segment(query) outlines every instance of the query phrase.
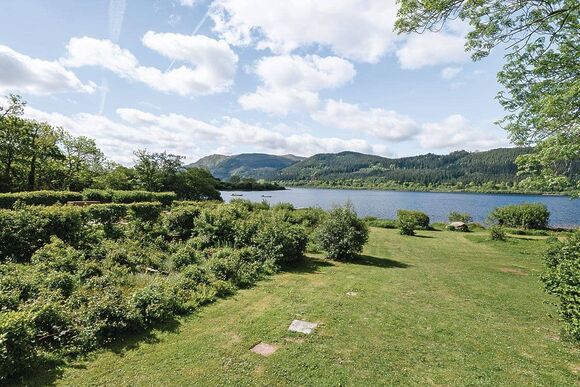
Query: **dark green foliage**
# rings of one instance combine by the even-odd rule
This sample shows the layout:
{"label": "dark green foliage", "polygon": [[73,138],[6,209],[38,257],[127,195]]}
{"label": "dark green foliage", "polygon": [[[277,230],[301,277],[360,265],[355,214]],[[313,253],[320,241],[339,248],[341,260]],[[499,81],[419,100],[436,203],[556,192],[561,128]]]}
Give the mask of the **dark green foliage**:
{"label": "dark green foliage", "polygon": [[448,220],[451,222],[459,222],[468,223],[472,221],[473,219],[471,215],[467,213],[461,213],[454,211],[450,212],[448,216]]}
{"label": "dark green foliage", "polygon": [[33,191],[29,192],[7,193],[0,194],[0,208],[12,208],[17,201],[23,204],[30,205],[43,205],[47,206],[59,203],[64,204],[70,201],[76,201],[83,200],[83,195],[77,192],[63,191]]}
{"label": "dark green foliage", "polygon": [[210,171],[213,175],[220,179],[228,179],[235,175],[241,178],[248,177],[259,177],[260,174],[266,173],[285,168],[293,164],[302,158],[291,155],[281,156],[253,153],[230,156],[212,155],[205,157],[188,167],[198,167],[205,168]]}
{"label": "dark green foliage", "polygon": [[489,228],[490,238],[491,240],[504,241],[507,239],[507,236],[504,228],[500,226],[492,226]]}
{"label": "dark green foliage", "polygon": [[376,227],[389,229],[393,229],[397,227],[397,225],[396,220],[388,219],[381,219],[374,217],[366,216],[368,217],[363,218],[363,219],[368,226],[372,227]]}
{"label": "dark green foliage", "polygon": [[[177,202],[162,217],[163,204],[154,202],[126,204],[102,204],[85,207],[55,206],[22,206],[15,210],[0,210],[0,334],[0,383],[32,366],[35,358],[65,359],[69,356],[82,354],[105,345],[129,332],[140,331],[233,292],[238,288],[250,286],[265,275],[273,273],[279,263],[302,257],[307,239],[304,228],[289,208],[267,209],[245,203],[225,204],[214,202],[197,203]],[[115,231],[113,239],[106,227],[112,227]]]}
{"label": "dark green foliage", "polygon": [[158,202],[159,202],[163,205],[168,206],[169,204],[170,206],[173,201],[177,200],[177,194],[173,192],[154,192],[152,195],[152,200]]}
{"label": "dark green foliage", "polygon": [[117,203],[130,203],[145,202],[149,202],[154,200],[152,192],[144,191],[112,191],[112,202]]}
{"label": "dark green foliage", "polygon": [[98,201],[102,203],[108,203],[112,202],[113,192],[112,190],[89,189],[85,189],[82,193],[83,197],[83,200],[92,201]]}
{"label": "dark green foliage", "polygon": [[351,205],[348,204],[343,207],[337,207],[330,211],[327,218],[321,224],[316,231],[315,239],[320,247],[324,250],[329,258],[335,259],[346,260],[351,259],[361,252],[364,245],[368,239],[368,228],[364,222],[358,218]]}
{"label": "dark green foliage", "polygon": [[546,205],[537,203],[526,203],[528,204],[512,205],[496,208],[490,213],[489,218],[492,222],[501,226],[529,229],[544,229],[548,227],[549,218],[550,214]]}
{"label": "dark green foliage", "polygon": [[398,215],[396,221],[401,235],[412,236],[416,235],[415,234],[416,225],[416,221],[414,217],[405,214],[401,215]]}
{"label": "dark green foliage", "polygon": [[546,269],[542,276],[547,291],[557,297],[559,302],[559,310],[560,316],[564,324],[564,330],[569,337],[576,342],[580,341],[580,232],[576,231],[573,235],[561,242],[555,242],[547,252],[544,258]]}
{"label": "dark green foliage", "polygon": [[22,372],[30,367],[36,355],[34,331],[32,325],[31,316],[26,312],[8,312],[0,314],[0,382],[4,381],[9,377],[19,372]]}

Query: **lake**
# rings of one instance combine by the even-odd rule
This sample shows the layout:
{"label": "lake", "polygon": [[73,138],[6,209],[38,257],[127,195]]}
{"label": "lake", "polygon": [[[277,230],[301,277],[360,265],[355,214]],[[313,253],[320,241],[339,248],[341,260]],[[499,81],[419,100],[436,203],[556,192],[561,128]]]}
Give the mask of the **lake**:
{"label": "lake", "polygon": [[[251,192],[233,191],[221,192],[224,200],[229,201],[236,198],[259,202],[263,200],[273,204],[284,202],[293,204],[296,208],[309,207],[320,207],[324,209],[329,209],[338,204],[342,204],[348,201],[352,203],[359,216],[373,216],[381,218],[394,218],[398,209],[410,209],[417,210],[427,213],[433,222],[446,221],[450,211],[466,212],[472,215],[474,221],[483,223],[492,209],[504,205],[534,202],[546,204],[551,214],[550,224],[555,227],[580,227],[580,199],[572,200],[568,197],[558,196],[500,194],[454,193],[385,191],[375,190],[322,189],[308,188],[290,188],[283,191],[255,191]],[[231,196],[238,193],[244,196]]]}

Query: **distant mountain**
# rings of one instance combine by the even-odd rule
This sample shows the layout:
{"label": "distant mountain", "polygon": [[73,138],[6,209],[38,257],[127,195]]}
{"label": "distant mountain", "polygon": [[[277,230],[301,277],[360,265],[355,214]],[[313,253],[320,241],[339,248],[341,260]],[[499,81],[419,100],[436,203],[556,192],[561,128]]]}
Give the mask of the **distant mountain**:
{"label": "distant mountain", "polygon": [[200,167],[208,169],[214,176],[225,181],[234,175],[242,177],[248,177],[259,178],[265,176],[269,176],[276,171],[283,169],[305,158],[293,155],[284,155],[280,156],[258,153],[248,153],[230,156],[218,155],[216,154],[204,157],[187,167]]}
{"label": "distant mountain", "polygon": [[530,148],[500,148],[481,152],[456,151],[446,155],[427,154],[401,158],[390,158],[353,152],[345,152],[314,155],[308,158],[302,158],[292,155],[278,156],[254,153],[231,156],[213,155],[203,158],[191,165],[207,168],[216,177],[226,180],[233,175],[279,181],[329,181],[342,179],[381,180],[390,180],[398,182],[413,182],[426,185],[457,182],[481,184],[487,182],[512,182],[517,181],[515,160],[517,156],[530,152]]}
{"label": "distant mountain", "polygon": [[276,172],[267,177],[274,180],[293,181],[355,179],[372,179],[377,178],[402,182],[413,182],[427,185],[434,184],[462,182],[466,183],[503,182],[512,182],[517,180],[515,160],[517,156],[530,152],[530,148],[500,148],[487,151],[477,152],[456,151],[446,155],[427,154],[423,155],[394,159],[354,152],[343,152],[335,154],[318,154]]}

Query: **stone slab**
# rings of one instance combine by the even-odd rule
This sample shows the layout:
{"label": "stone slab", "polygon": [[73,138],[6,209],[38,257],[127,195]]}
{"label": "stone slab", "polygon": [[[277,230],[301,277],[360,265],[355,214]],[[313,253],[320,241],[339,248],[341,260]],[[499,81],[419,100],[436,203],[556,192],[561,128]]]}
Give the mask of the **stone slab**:
{"label": "stone slab", "polygon": [[312,334],[315,329],[317,328],[318,324],[319,323],[314,323],[301,320],[293,320],[288,329],[293,332],[303,333],[304,334]]}
{"label": "stone slab", "polygon": [[253,352],[261,355],[267,357],[271,355],[275,352],[277,351],[278,347],[274,345],[269,344],[262,342],[258,343],[258,344],[251,348],[252,353]]}

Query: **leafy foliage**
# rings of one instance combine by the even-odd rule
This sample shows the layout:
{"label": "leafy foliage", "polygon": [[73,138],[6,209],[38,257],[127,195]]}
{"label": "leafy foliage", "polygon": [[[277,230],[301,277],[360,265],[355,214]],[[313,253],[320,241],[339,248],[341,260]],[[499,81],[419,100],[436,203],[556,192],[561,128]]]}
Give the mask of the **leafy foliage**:
{"label": "leafy foliage", "polygon": [[489,219],[493,222],[501,226],[529,229],[544,229],[548,227],[549,218],[550,214],[546,205],[538,203],[530,203],[526,204],[512,205],[495,208],[490,214]]}
{"label": "leafy foliage", "polygon": [[558,298],[560,316],[564,324],[564,330],[571,339],[575,341],[580,341],[580,232],[576,231],[575,233],[564,241],[554,243],[545,255],[544,260],[546,268],[542,278],[548,292],[554,295]]}
{"label": "leafy foliage", "polygon": [[353,259],[357,254],[361,252],[364,245],[368,239],[368,227],[362,220],[358,218],[351,205],[349,204],[342,207],[337,207],[330,211],[327,217],[321,224],[316,231],[315,238],[318,244],[326,253],[329,258],[343,260]]}

